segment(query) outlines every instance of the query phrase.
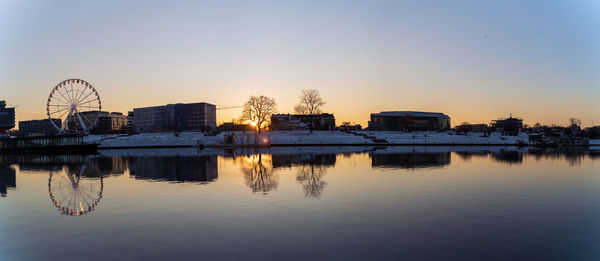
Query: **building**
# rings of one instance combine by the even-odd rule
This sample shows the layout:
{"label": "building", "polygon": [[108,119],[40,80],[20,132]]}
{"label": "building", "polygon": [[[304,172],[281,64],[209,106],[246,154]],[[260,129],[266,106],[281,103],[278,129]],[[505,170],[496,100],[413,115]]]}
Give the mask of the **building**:
{"label": "building", "polygon": [[313,125],[312,130],[335,130],[335,118],[333,114],[323,113],[321,114],[310,115],[296,114],[273,114],[271,117],[271,130],[307,130],[311,128],[311,122]]}
{"label": "building", "polygon": [[[84,112],[80,112],[79,114],[86,119],[92,120],[97,117],[97,121],[93,127],[89,132],[95,134],[99,134],[122,133],[127,132],[127,116],[126,116],[119,112],[93,111],[88,111]],[[70,129],[77,129],[78,122],[78,118],[72,116],[69,120],[68,125]],[[84,122],[88,122],[85,119]]]}
{"label": "building", "polygon": [[127,132],[127,116],[123,115],[123,113],[117,112],[110,112],[110,113],[101,111],[98,121],[92,130],[92,133],[100,134],[109,133],[123,133]]}
{"label": "building", "polygon": [[359,124],[354,124],[349,122],[345,122],[337,128],[340,130],[346,132],[354,131],[358,131],[362,130],[362,126]]}
{"label": "building", "polygon": [[11,129],[15,127],[15,108],[6,108],[6,102],[4,101],[0,101],[0,134],[2,134]]}
{"label": "building", "polygon": [[128,111],[127,118],[127,125],[128,133],[133,133],[135,132],[134,117],[134,112],[132,111]]}
{"label": "building", "polygon": [[196,103],[182,104],[182,103],[140,108],[134,108],[133,115],[133,123],[135,127],[135,131],[139,133],[152,132],[192,131],[208,131],[216,129],[216,105],[201,102],[203,103]]}
{"label": "building", "polygon": [[466,132],[464,133],[471,132],[487,132],[488,130],[488,126],[485,124],[462,124],[460,125],[455,127],[456,132]]}
{"label": "building", "polygon": [[495,120],[494,119],[490,125],[491,125],[491,129],[494,131],[502,132],[504,134],[513,135],[517,135],[523,127],[523,119],[513,118],[511,113],[509,118]]}
{"label": "building", "polygon": [[[59,131],[54,127],[49,119],[42,119],[44,120],[39,120],[19,121],[19,135],[23,137],[38,136],[50,136],[57,135]],[[61,119],[51,119],[57,127],[62,127]]]}
{"label": "building", "polygon": [[408,111],[385,111],[378,113],[372,113],[370,122],[369,123],[369,129],[379,131],[442,131],[450,129],[450,117],[442,113]]}
{"label": "building", "polygon": [[232,122],[226,122],[221,125],[218,128],[219,131],[253,131],[257,128],[249,124],[236,124]]}

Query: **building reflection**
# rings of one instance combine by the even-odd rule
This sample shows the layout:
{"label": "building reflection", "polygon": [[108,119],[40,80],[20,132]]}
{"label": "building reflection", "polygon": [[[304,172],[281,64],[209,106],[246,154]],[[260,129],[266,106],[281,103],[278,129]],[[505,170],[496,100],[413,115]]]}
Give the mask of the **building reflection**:
{"label": "building reflection", "polygon": [[288,154],[284,155],[272,155],[273,168],[285,168],[283,167],[291,168],[289,167],[300,165],[300,166],[305,165],[332,166],[331,167],[335,166],[337,154]]}
{"label": "building reflection", "polygon": [[159,156],[145,156],[143,157],[135,157],[129,158],[130,176],[136,179],[179,182],[198,182],[202,183],[215,181],[218,177],[218,171],[217,156],[175,156],[171,157]]}
{"label": "building reflection", "polygon": [[502,149],[499,151],[495,151],[490,153],[491,157],[491,159],[500,162],[510,164],[521,164],[523,161],[523,152],[520,150],[508,150]]}
{"label": "building reflection", "polygon": [[0,196],[2,197],[6,197],[7,195],[8,190],[14,190],[16,187],[16,170],[10,166],[6,165],[0,164]]}
{"label": "building reflection", "polygon": [[596,150],[590,151],[588,147],[559,147],[557,148],[533,148],[529,150],[528,155],[532,157],[537,160],[561,160],[563,159],[569,162],[569,165],[573,166],[581,164],[584,158],[596,159],[600,158],[600,151]]}
{"label": "building reflection", "polygon": [[372,167],[377,168],[394,168],[409,169],[424,168],[443,167],[449,165],[451,161],[450,151],[446,152],[422,153],[371,153]]}

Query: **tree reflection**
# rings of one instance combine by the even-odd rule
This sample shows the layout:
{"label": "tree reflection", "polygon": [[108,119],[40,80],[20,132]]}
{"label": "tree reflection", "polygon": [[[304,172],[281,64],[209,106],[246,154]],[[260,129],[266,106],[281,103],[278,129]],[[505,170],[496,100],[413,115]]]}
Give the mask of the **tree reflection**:
{"label": "tree reflection", "polygon": [[256,154],[254,155],[249,155],[244,157],[240,157],[240,166],[242,173],[243,171],[246,185],[250,187],[254,193],[261,192],[264,194],[276,189],[278,185],[278,176],[273,173],[272,160],[271,155]]}
{"label": "tree reflection", "polygon": [[304,192],[306,197],[310,197],[319,198],[323,190],[327,183],[321,180],[326,173],[325,168],[321,165],[317,165],[310,163],[311,164],[302,165],[297,168],[297,175],[296,180],[303,186]]}

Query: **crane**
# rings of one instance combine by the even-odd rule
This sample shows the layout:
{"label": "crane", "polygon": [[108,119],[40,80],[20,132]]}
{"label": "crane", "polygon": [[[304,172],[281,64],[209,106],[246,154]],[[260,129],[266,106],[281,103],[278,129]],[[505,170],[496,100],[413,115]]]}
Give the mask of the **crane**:
{"label": "crane", "polygon": [[[218,111],[228,109],[232,109],[241,108],[244,106],[222,106],[224,107],[219,107],[215,109]],[[219,122],[219,124],[221,123],[223,122]],[[218,116],[217,118],[219,118]]]}
{"label": "crane", "polygon": [[217,110],[230,109],[238,108],[242,108],[244,106],[227,106],[223,107],[220,107],[216,108]]}

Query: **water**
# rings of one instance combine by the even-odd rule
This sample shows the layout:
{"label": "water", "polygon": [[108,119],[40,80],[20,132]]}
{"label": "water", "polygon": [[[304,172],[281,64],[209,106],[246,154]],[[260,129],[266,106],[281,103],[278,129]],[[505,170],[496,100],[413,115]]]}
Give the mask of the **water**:
{"label": "water", "polygon": [[90,260],[134,259],[285,260],[600,260],[600,152],[583,150],[561,152],[499,147],[484,148],[400,147],[382,149],[351,147],[304,148],[244,149],[240,150],[126,150],[104,151],[98,155],[1,155],[0,161],[0,260],[60,260],[75,258]]}

